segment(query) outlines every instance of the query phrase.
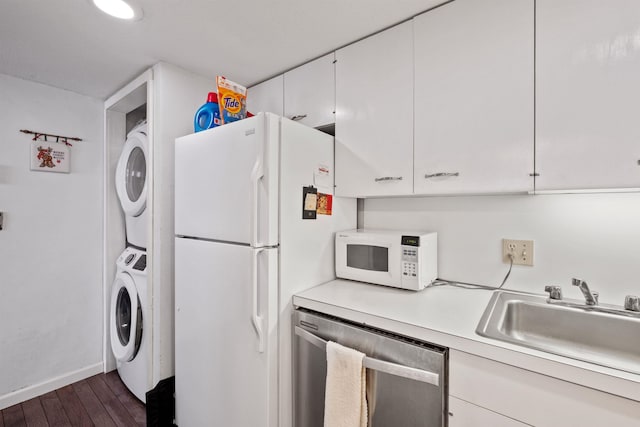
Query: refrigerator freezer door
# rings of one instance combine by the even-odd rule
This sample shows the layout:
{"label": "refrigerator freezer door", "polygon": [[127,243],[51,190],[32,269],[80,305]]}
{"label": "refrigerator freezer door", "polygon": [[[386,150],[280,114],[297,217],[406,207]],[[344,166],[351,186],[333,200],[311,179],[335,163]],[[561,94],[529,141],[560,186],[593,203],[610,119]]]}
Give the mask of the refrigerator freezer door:
{"label": "refrigerator freezer door", "polygon": [[176,139],[175,152],[175,235],[247,244],[254,247],[278,245],[278,186],[279,116],[264,114]]}
{"label": "refrigerator freezer door", "polygon": [[232,426],[277,427],[277,365],[278,361],[277,303],[278,248],[256,249],[246,246],[181,238],[176,238],[175,298],[176,306],[175,326],[176,350],[175,356],[176,372],[176,421],[179,426]]}

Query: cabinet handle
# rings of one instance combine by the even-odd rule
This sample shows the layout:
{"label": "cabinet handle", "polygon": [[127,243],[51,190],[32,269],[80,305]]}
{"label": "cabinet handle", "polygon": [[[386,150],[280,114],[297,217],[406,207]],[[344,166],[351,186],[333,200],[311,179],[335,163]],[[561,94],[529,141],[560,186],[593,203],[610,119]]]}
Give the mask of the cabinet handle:
{"label": "cabinet handle", "polygon": [[377,182],[396,181],[400,181],[404,178],[402,176],[398,177],[394,177],[386,176],[388,177],[383,177],[375,178],[374,181]]}
{"label": "cabinet handle", "polygon": [[624,306],[625,310],[628,310],[636,312],[640,312],[640,298],[637,296],[631,295],[627,295],[625,298]]}
{"label": "cabinet handle", "polygon": [[460,175],[460,173],[458,172],[441,172],[439,173],[429,174],[425,174],[423,178],[427,179],[439,177],[456,177]]}
{"label": "cabinet handle", "polygon": [[294,121],[298,121],[303,119],[307,117],[307,114],[303,114],[301,115],[297,115],[291,116],[291,118],[290,119]]}

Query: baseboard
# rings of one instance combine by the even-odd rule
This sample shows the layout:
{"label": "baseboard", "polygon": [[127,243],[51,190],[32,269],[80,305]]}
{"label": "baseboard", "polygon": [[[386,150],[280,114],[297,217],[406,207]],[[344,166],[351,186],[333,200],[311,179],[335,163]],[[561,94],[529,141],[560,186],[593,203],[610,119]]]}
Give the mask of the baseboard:
{"label": "baseboard", "polygon": [[104,366],[102,362],[74,371],[35,385],[29,386],[19,390],[0,396],[0,410],[28,400],[65,386],[89,377],[104,372]]}

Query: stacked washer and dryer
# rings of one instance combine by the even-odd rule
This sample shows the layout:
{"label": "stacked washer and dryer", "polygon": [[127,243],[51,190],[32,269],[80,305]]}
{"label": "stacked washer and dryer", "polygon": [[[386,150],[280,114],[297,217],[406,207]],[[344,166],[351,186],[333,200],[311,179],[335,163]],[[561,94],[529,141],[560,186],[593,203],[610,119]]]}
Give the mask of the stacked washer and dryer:
{"label": "stacked washer and dryer", "polygon": [[148,297],[147,264],[147,256],[146,252],[148,237],[149,218],[147,206],[147,183],[148,126],[145,120],[135,126],[128,134],[116,168],[115,179],[116,191],[125,216],[126,248],[116,261],[116,274],[112,289],[110,319],[110,338],[112,351],[116,359],[118,373],[124,383],[138,399],[145,402],[148,389],[149,355],[151,348],[150,324],[151,318],[151,310]]}
{"label": "stacked washer and dryer", "polygon": [[[105,372],[116,368],[124,383],[147,407],[147,422],[151,425],[170,425],[173,419],[174,380],[175,376],[174,355],[175,344],[174,323],[174,249],[175,239],[173,213],[174,140],[193,131],[193,113],[202,105],[203,97],[215,87],[215,81],[197,75],[171,64],[160,62],[145,71],[105,101],[105,189],[107,196],[116,193],[119,199],[108,197],[105,204],[104,249],[104,360]],[[131,126],[140,117],[149,121]]]}

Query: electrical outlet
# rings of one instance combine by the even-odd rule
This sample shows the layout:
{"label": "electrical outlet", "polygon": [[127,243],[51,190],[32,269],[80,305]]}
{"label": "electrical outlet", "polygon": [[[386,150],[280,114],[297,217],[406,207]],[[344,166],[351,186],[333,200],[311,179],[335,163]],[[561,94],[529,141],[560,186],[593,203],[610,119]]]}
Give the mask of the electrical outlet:
{"label": "electrical outlet", "polygon": [[533,266],[534,242],[533,240],[521,240],[503,239],[503,249],[502,253],[504,262],[510,263],[510,259],[509,255],[513,255],[513,265],[522,265]]}

